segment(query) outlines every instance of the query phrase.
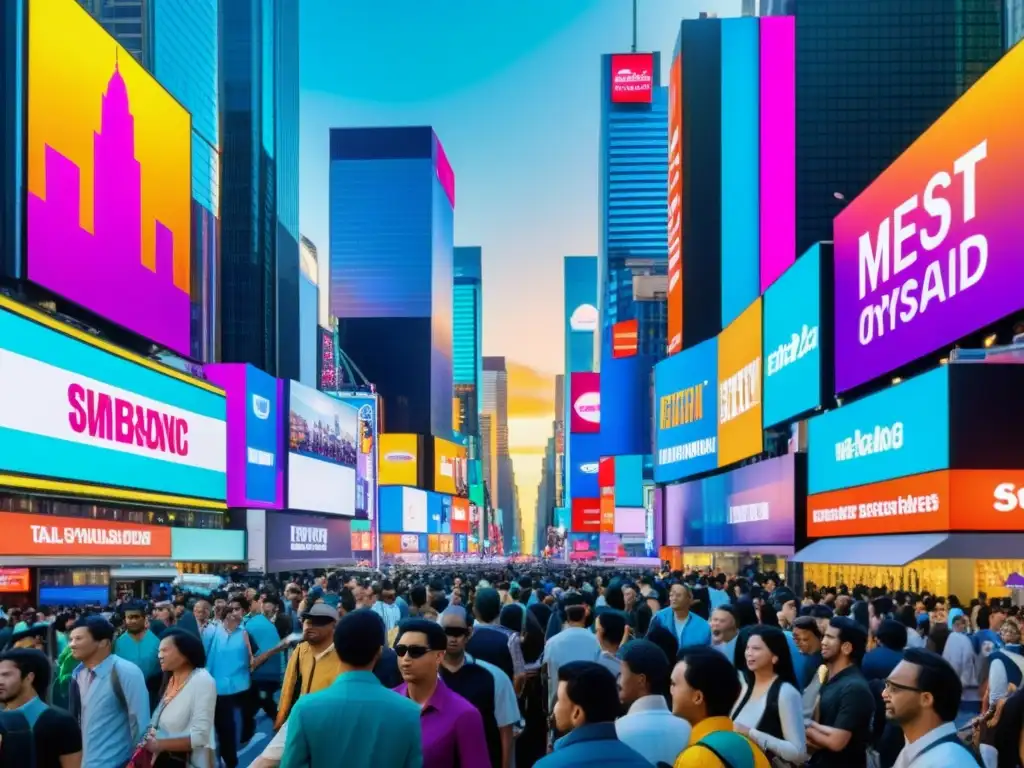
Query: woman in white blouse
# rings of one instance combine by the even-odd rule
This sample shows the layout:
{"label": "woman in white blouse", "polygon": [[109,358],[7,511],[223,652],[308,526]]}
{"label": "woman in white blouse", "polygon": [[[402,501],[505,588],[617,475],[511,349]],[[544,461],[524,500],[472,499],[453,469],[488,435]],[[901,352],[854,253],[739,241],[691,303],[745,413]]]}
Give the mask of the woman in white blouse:
{"label": "woman in white blouse", "polygon": [[202,640],[183,630],[171,629],[162,635],[159,650],[159,661],[164,674],[164,682],[159,704],[154,712],[144,745],[154,756],[153,768],[214,768],[216,761],[214,726],[214,717],[217,695],[215,680],[205,669],[206,660]]}
{"label": "woman in white blouse", "polygon": [[776,627],[760,625],[748,628],[745,652],[745,690],[733,713],[734,728],[746,735],[774,760],[800,765],[807,760],[802,698],[798,687],[788,641],[782,630]]}

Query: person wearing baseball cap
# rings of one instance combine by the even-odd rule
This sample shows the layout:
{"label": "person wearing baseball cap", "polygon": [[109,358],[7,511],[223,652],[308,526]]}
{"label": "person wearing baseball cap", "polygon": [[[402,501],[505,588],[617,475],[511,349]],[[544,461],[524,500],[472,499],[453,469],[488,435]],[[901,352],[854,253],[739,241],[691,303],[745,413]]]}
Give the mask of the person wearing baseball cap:
{"label": "person wearing baseball cap", "polygon": [[327,688],[336,678],[340,672],[340,663],[334,648],[334,632],[339,619],[338,611],[328,604],[322,602],[311,605],[302,615],[302,641],[296,647],[288,663],[282,688],[275,727],[280,728],[287,719],[292,707],[301,696]]}

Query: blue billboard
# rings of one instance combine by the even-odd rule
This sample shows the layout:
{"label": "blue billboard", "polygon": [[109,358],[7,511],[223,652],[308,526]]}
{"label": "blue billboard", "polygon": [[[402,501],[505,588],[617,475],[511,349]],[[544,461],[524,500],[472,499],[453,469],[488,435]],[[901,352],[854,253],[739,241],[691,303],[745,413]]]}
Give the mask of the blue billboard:
{"label": "blue billboard", "polygon": [[664,359],[655,366],[655,411],[654,415],[655,437],[654,477],[657,482],[669,482],[717,468],[718,386],[718,339],[713,338]]}
{"label": "blue billboard", "polygon": [[763,345],[764,376],[763,389],[763,425],[770,426],[784,422],[822,405],[822,355],[819,341],[821,316],[821,246],[816,244],[803,254],[764,294]]}
{"label": "blue billboard", "polygon": [[647,355],[636,355],[618,358],[613,357],[609,346],[602,356],[600,378],[601,434],[601,456],[613,456],[648,453],[650,442],[650,376],[655,360]]}
{"label": "blue billboard", "polygon": [[948,468],[950,454],[949,403],[949,368],[942,367],[836,409],[810,420],[808,438],[808,490],[811,494],[863,485]]}
{"label": "blue billboard", "polygon": [[450,495],[434,492],[427,492],[427,534],[451,534],[451,522],[452,500]]}
{"label": "blue billboard", "polygon": [[615,503],[617,507],[642,507],[644,503],[644,486],[643,479],[644,457],[639,455],[621,455],[614,458],[615,471]]}
{"label": "blue billboard", "polygon": [[577,433],[569,436],[570,487],[573,498],[593,499],[600,496],[598,477],[598,467],[601,455],[601,433]]}

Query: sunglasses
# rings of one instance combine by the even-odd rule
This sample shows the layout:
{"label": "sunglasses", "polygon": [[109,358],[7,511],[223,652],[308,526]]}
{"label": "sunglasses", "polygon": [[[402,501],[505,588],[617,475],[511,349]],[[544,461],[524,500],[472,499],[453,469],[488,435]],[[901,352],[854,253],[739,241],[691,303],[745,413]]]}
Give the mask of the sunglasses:
{"label": "sunglasses", "polygon": [[398,644],[394,649],[398,657],[403,658],[408,654],[412,659],[419,659],[425,656],[431,650],[427,647],[421,646],[411,646],[402,644]]}
{"label": "sunglasses", "polygon": [[444,630],[446,635],[450,637],[456,638],[465,637],[468,633],[468,629],[463,627],[445,627]]}

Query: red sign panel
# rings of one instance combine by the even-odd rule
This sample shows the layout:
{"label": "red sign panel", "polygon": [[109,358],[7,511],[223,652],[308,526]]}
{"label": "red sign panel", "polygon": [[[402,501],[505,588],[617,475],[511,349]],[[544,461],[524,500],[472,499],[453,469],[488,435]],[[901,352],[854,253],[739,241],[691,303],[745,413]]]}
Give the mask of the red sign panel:
{"label": "red sign panel", "polygon": [[572,499],[571,529],[572,533],[601,533],[601,512],[600,499]]}
{"label": "red sign panel", "polygon": [[616,103],[651,103],[653,91],[654,57],[652,53],[630,53],[628,54],[612,54],[611,59],[611,102]]}
{"label": "red sign panel", "polygon": [[600,488],[610,488],[614,489],[615,483],[615,462],[614,457],[603,457],[599,459],[598,470],[598,484]]}
{"label": "red sign panel", "polygon": [[635,356],[638,352],[638,320],[634,319],[619,322],[613,325],[612,353],[614,358],[622,358]]}

